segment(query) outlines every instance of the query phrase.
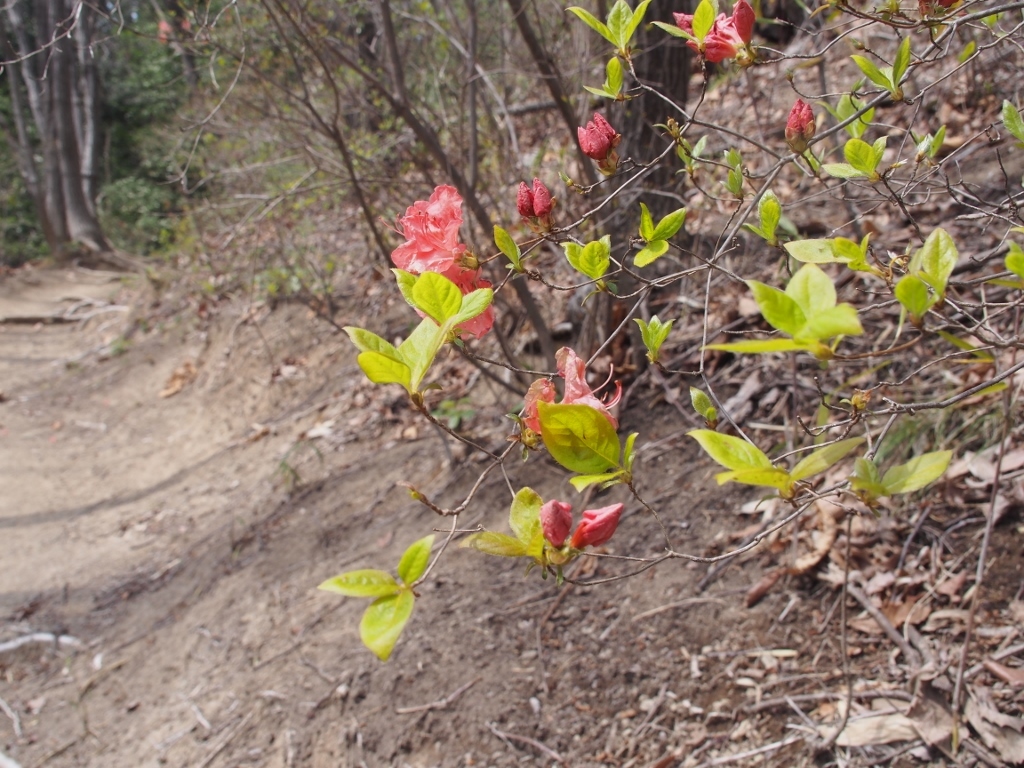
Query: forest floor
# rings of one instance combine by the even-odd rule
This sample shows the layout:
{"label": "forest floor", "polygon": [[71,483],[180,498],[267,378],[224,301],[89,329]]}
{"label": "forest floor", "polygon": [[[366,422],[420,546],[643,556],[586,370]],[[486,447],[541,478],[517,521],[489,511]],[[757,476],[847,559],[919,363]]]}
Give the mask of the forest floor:
{"label": "forest floor", "polygon": [[[847,600],[848,675],[844,670],[835,556],[799,576],[784,576],[750,609],[744,596],[766,576],[807,550],[843,551],[845,537],[821,510],[722,567],[677,561],[596,588],[559,586],[514,562],[455,548],[440,561],[391,660],[383,665],[360,644],[357,624],[365,603],[315,590],[318,583],[348,568],[393,566],[405,546],[443,524],[397,483],[407,481],[442,504],[457,504],[483,467],[416,418],[401,396],[365,382],[348,339],[301,306],[214,302],[142,287],[138,278],[76,269],[23,268],[0,277],[0,766],[209,767],[635,766],[953,764],[952,717],[942,703],[956,672],[983,517],[931,499],[934,511],[895,571],[917,511],[855,519],[853,547],[868,598],[913,639],[916,662],[905,659],[856,600]],[[698,424],[659,386],[635,390],[621,426],[639,432],[641,490],[694,555],[716,555],[764,530],[780,510],[757,505],[757,489],[718,489],[713,468],[684,434]],[[1019,518],[1013,502],[998,526],[968,664],[997,663],[970,673],[971,700],[991,715],[990,739],[961,725],[959,764],[993,764],[998,749],[1013,749],[1014,723],[995,717],[1018,699],[1016,682],[998,677],[1024,632]],[[461,427],[484,444],[500,448],[510,427],[480,377],[463,387],[477,411]],[[505,530],[510,491],[500,473],[491,474],[460,525]],[[576,496],[543,454],[507,468],[511,486],[533,485],[545,498]],[[657,529],[633,502],[609,550],[622,555],[658,551]],[[928,587],[921,618],[910,620],[886,588],[898,579]],[[852,683],[851,723],[831,751],[815,753],[848,701]],[[376,313],[373,288],[342,310],[342,324]],[[590,576],[612,575],[614,561],[587,559]]]}

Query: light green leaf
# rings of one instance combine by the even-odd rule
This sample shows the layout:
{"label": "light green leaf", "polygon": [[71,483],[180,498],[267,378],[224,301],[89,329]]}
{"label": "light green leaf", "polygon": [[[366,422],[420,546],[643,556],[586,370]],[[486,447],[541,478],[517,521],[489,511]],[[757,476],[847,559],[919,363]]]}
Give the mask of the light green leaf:
{"label": "light green leaf", "polygon": [[929,293],[927,286],[923,280],[914,274],[907,274],[898,281],[894,288],[894,295],[905,310],[915,319],[923,317],[934,303]]}
{"label": "light green leaf", "polygon": [[1001,119],[1006,129],[1020,142],[1024,142],[1024,122],[1017,108],[1009,100],[1004,100],[1001,110]]}
{"label": "light green leaf", "polygon": [[696,42],[696,38],[683,30],[676,25],[654,20],[653,25],[673,36]]}
{"label": "light green leaf", "polygon": [[521,257],[521,251],[518,245],[514,241],[507,231],[495,224],[494,231],[494,242],[499,249],[509,260],[517,271],[522,272]]}
{"label": "light green leaf", "polygon": [[700,43],[703,43],[713,26],[717,13],[715,6],[708,0],[701,0],[696,9],[693,16],[692,23],[693,34]]}
{"label": "light green leaf", "polygon": [[785,250],[795,259],[803,263],[833,263],[839,261],[832,248],[832,240],[826,239],[794,240],[784,244]]}
{"label": "light green leaf", "polygon": [[842,440],[812,452],[795,465],[789,474],[793,481],[799,481],[823,472],[847,455],[853,449],[864,442],[864,438],[858,437]]}
{"label": "light green leaf", "polygon": [[746,340],[736,342],[705,345],[705,349],[727,351],[739,354],[755,354],[810,350],[810,346],[805,342],[787,338],[782,339]]}
{"label": "light green leaf", "polygon": [[442,275],[432,272],[425,272],[418,277],[412,289],[412,300],[415,306],[436,322],[440,326],[458,313],[462,305],[462,293],[452,281]]}
{"label": "light green leaf", "polygon": [[847,162],[855,169],[867,176],[871,176],[876,172],[877,163],[873,147],[860,139],[849,139],[844,146],[844,155]]}
{"label": "light green leaf", "polygon": [[872,147],[874,166],[877,170],[877,167],[882,161],[886,147],[888,136],[881,136],[873,142]]}
{"label": "light green leaf", "polygon": [[579,7],[570,7],[566,9],[574,14],[595,31],[613,45],[617,45],[616,40],[607,26],[596,18],[588,11]]}
{"label": "light green leaf", "polygon": [[351,597],[379,597],[396,594],[401,588],[392,576],[384,571],[372,569],[363,569],[340,574],[320,584],[317,589],[336,593]]}
{"label": "light green leaf", "polygon": [[820,167],[824,172],[830,176],[843,179],[862,178],[870,175],[856,169],[851,164],[845,163],[825,163]]}
{"label": "light green leaf", "polygon": [[836,292],[832,281],[816,264],[805,264],[794,275],[787,286],[785,293],[797,303],[806,318],[835,306],[836,302]]}
{"label": "light green leaf", "polygon": [[891,76],[891,71],[887,73],[877,67],[874,63],[862,56],[858,55],[853,55],[851,57],[864,74],[873,82],[877,85],[888,90],[893,90],[893,86]]}
{"label": "light green leaf", "polygon": [[445,332],[429,318],[423,318],[420,323],[398,348],[400,354],[409,367],[411,372],[409,387],[411,391],[418,391],[421,382],[445,340]]}
{"label": "light green leaf", "polygon": [[647,206],[642,202],[640,203],[641,211],[641,216],[639,228],[640,237],[647,241],[654,239],[654,226],[651,214]]}
{"label": "light green leaf", "polygon": [[901,493],[907,493],[920,489],[939,478],[946,471],[952,456],[952,451],[947,450],[927,453],[917,457],[903,464],[890,468],[883,476],[881,482],[885,489],[886,495]]}
{"label": "light green leaf", "polygon": [[1015,243],[1011,243],[1008,254],[1005,258],[1005,265],[1007,270],[1012,272],[1019,277],[1024,278],[1024,251]]}
{"label": "light green leaf", "polygon": [[622,475],[622,471],[619,470],[611,472],[598,474],[577,475],[568,480],[577,492],[581,492],[591,485],[607,483],[621,479]]}
{"label": "light green leaf", "polygon": [[749,469],[732,471],[716,474],[715,478],[718,484],[722,485],[728,482],[737,482],[749,485],[773,487],[786,494],[793,484],[788,473],[778,468],[755,468]]}
{"label": "light green leaf", "polygon": [[431,534],[415,542],[406,549],[401,558],[397,568],[398,575],[404,584],[410,586],[423,575],[429,563],[431,550],[435,536]]}
{"label": "light green leaf", "polygon": [[647,245],[634,256],[634,264],[638,269],[649,265],[665,254],[669,249],[669,243],[665,240],[656,240],[649,240]]}
{"label": "light green leaf", "polygon": [[910,42],[910,37],[905,37],[898,48],[894,60],[892,70],[892,81],[894,86],[900,86],[908,69],[911,57]]}
{"label": "light green leaf", "polygon": [[599,240],[591,242],[582,248],[577,243],[567,242],[562,244],[567,259],[573,267],[582,274],[595,280],[601,278],[607,270],[610,262],[610,236],[606,235]]}
{"label": "light green leaf", "polygon": [[606,66],[606,79],[604,85],[606,91],[614,95],[618,94],[622,88],[624,74],[622,65],[617,57],[612,57],[608,62]]}
{"label": "light green leaf", "polygon": [[837,336],[863,335],[863,329],[860,323],[856,308],[849,304],[844,303],[828,309],[819,311],[812,315],[797,338],[819,340],[832,338]]}
{"label": "light green leaf", "polygon": [[668,214],[660,220],[651,237],[647,239],[654,240],[667,240],[675,236],[682,227],[685,221],[686,215],[686,208],[681,208]]}
{"label": "light green leaf", "polygon": [[691,403],[696,413],[707,421],[714,421],[717,417],[717,412],[712,401],[708,395],[696,387],[690,387],[690,391]]}
{"label": "light green leaf", "polygon": [[663,323],[655,314],[649,323],[639,318],[634,318],[640,329],[643,341],[647,350],[648,359],[655,363],[659,356],[660,350],[671,330],[674,320]]}
{"label": "light green leaf", "polygon": [[632,17],[626,29],[625,39],[627,43],[631,40],[636,30],[642,22],[647,10],[647,8],[652,0],[643,0],[633,12]]}
{"label": "light green leaf", "polygon": [[916,274],[932,286],[940,297],[944,297],[948,281],[958,261],[958,253],[955,243],[947,232],[941,228],[936,228],[926,239],[924,244],[913,256],[908,267],[911,274]]}
{"label": "light green leaf", "polygon": [[635,456],[635,442],[640,433],[634,432],[629,434],[623,447],[621,465],[627,472],[631,472]]}
{"label": "light green leaf", "polygon": [[531,543],[540,527],[540,510],[543,504],[543,500],[532,488],[524,487],[516,493],[510,508],[510,527],[518,540],[527,546]]}
{"label": "light green leaf", "polygon": [[771,190],[767,190],[758,203],[758,211],[760,226],[766,240],[772,242],[776,239],[775,235],[781,216],[781,206],[777,197]]}
{"label": "light green leaf", "polygon": [[711,430],[699,429],[686,433],[697,441],[705,452],[715,461],[728,469],[736,471],[755,469],[772,469],[772,465],[769,459],[760,449],[743,439],[738,437],[720,434]]}
{"label": "light green leaf", "polygon": [[415,307],[415,302],[413,298],[413,289],[417,280],[417,275],[394,267],[392,271],[396,278],[397,285],[404,298],[409,305]]}
{"label": "light green leaf", "polygon": [[493,290],[489,288],[478,288],[461,298],[461,307],[458,313],[450,319],[446,326],[450,328],[460,325],[476,317],[484,312],[493,300]]}
{"label": "light green leaf", "polygon": [[887,495],[883,486],[882,486],[877,466],[870,459],[862,458],[856,458],[854,465],[854,470],[850,477],[851,486],[854,491],[862,492],[872,499]]}
{"label": "light green leaf", "polygon": [[404,362],[375,351],[367,351],[361,353],[357,358],[358,365],[370,381],[377,384],[386,384],[397,383],[405,387],[408,391],[412,392],[410,367]]}
{"label": "light green leaf", "polygon": [[791,297],[782,291],[758,281],[751,280],[746,282],[750,288],[761,312],[767,322],[773,327],[791,336],[795,336],[806,323],[806,317],[797,302]]}
{"label": "light green leaf", "polygon": [[977,46],[975,40],[969,40],[957,57],[958,63],[965,63],[975,53]]}
{"label": "light green leaf", "polygon": [[528,545],[509,535],[488,531],[481,532],[472,534],[461,542],[460,547],[475,549],[486,554],[507,557],[522,557],[528,555]]}
{"label": "light green leaf", "polygon": [[624,49],[628,41],[626,34],[632,19],[632,11],[627,3],[623,0],[617,0],[609,13],[607,25],[616,46],[620,49]]}
{"label": "light green leaf", "polygon": [[391,654],[395,645],[412,613],[415,599],[411,590],[405,589],[395,595],[380,598],[372,603],[365,612],[360,625],[360,633],[363,643],[382,661],[387,661]]}
{"label": "light green leaf", "polygon": [[350,339],[361,352],[367,352],[371,351],[379,353],[394,360],[401,360],[401,356],[396,348],[391,344],[379,336],[367,330],[356,327],[348,326],[344,328]]}
{"label": "light green leaf", "polygon": [[566,469],[582,474],[600,474],[618,466],[621,451],[620,444],[615,428],[606,415],[588,405],[576,404],[558,404],[539,402],[538,407],[542,439],[553,459]]}

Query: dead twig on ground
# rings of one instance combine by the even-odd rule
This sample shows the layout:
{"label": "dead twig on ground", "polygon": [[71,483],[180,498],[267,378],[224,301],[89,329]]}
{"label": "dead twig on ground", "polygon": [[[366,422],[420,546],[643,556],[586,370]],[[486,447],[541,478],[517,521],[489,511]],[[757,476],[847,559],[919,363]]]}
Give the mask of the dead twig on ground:
{"label": "dead twig on ground", "polygon": [[57,646],[66,646],[80,649],[83,645],[81,641],[74,637],[67,635],[56,635],[52,633],[40,632],[35,632],[0,644],[0,653],[11,651],[15,650],[25,645],[33,643],[48,643]]}
{"label": "dead twig on ground", "polygon": [[[0,709],[12,722],[13,729],[16,737],[20,739],[23,734],[19,716],[8,704],[3,698],[0,698]],[[0,762],[0,768],[2,768],[2,762]]]}
{"label": "dead twig on ground", "polygon": [[228,731],[214,747],[204,760],[198,764],[197,768],[207,768],[253,718],[256,713],[255,707],[236,725]]}
{"label": "dead twig on ground", "polygon": [[898,631],[884,614],[856,584],[847,584],[847,593],[856,599],[873,619],[877,622],[883,631],[900,650],[906,660],[914,670],[919,669],[921,665],[920,655]]}
{"label": "dead twig on ground", "polygon": [[396,708],[395,712],[399,714],[410,714],[423,712],[438,709],[445,709],[462,695],[466,691],[482,679],[481,675],[472,680],[460,687],[444,698],[427,704],[408,707]]}
{"label": "dead twig on ground", "polygon": [[516,741],[536,749],[560,764],[567,765],[567,761],[558,753],[539,741],[528,737],[499,730],[493,723],[487,723],[487,727],[494,735],[507,743],[511,741]]}

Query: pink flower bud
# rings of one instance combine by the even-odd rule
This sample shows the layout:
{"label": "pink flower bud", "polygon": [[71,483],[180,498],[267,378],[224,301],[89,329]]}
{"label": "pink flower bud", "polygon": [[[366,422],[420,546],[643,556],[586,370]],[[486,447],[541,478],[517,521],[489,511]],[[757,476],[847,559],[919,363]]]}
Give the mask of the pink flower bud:
{"label": "pink flower bud", "polygon": [[535,216],[534,203],[534,196],[525,182],[521,182],[517,194],[517,209],[520,215],[524,218],[531,218]]}
{"label": "pink flower bud", "polygon": [[802,153],[807,149],[809,141],[813,138],[816,128],[813,112],[810,106],[801,99],[797,99],[789,115],[785,130],[785,137],[788,145],[793,152]]}
{"label": "pink flower bud", "polygon": [[555,547],[562,547],[568,537],[572,525],[571,504],[553,500],[544,504],[540,511],[540,518],[542,530],[546,540]]}
{"label": "pink flower bud", "polygon": [[538,179],[534,177],[533,181],[532,202],[535,217],[541,218],[550,215],[552,208],[552,199],[549,191],[543,183]]}
{"label": "pink flower bud", "polygon": [[593,120],[588,122],[587,126],[578,128],[578,137],[581,148],[587,156],[599,162],[606,160],[614,148],[619,142],[621,137],[609,123],[598,113],[594,113]]}
{"label": "pink flower bud", "polygon": [[574,549],[581,549],[587,546],[599,546],[607,542],[614,534],[620,519],[623,509],[623,504],[619,503],[607,507],[583,511],[582,519],[572,537],[570,544]]}
{"label": "pink flower bud", "polygon": [[732,18],[733,26],[741,40],[748,45],[751,42],[756,16],[752,7],[747,0],[738,0],[733,9]]}

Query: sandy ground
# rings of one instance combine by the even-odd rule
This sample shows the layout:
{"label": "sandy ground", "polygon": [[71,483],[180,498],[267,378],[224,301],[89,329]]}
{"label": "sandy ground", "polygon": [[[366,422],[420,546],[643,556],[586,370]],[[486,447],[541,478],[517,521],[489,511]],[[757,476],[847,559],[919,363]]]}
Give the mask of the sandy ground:
{"label": "sandy ground", "polygon": [[[0,485],[0,643],[30,639],[0,652],[0,754],[20,766],[193,767],[614,765],[680,767],[725,754],[733,765],[810,765],[813,754],[785,728],[792,711],[749,706],[756,700],[805,691],[840,690],[838,642],[829,622],[836,593],[810,580],[783,582],[754,609],[744,608],[743,594],[762,574],[759,555],[729,566],[704,592],[696,588],[707,568],[675,564],[599,588],[560,587],[523,572],[522,564],[455,549],[442,560],[389,664],[382,665],[359,644],[357,626],[364,603],[316,591],[317,583],[347,568],[393,566],[404,548],[439,524],[396,483],[408,481],[443,504],[456,504],[483,466],[442,449],[438,434],[417,421],[397,393],[383,395],[362,379],[346,340],[298,306],[252,310],[242,302],[215,306],[187,298],[156,300],[132,278],[77,270],[24,270],[0,279]],[[669,524],[694,552],[719,552],[751,522],[735,513],[754,493],[723,495],[681,435],[689,426],[667,405],[626,415],[624,428],[641,427],[646,497],[670,513]],[[510,494],[501,473],[492,473],[461,525],[503,530]],[[539,457],[508,467],[512,486],[530,484],[547,497],[570,495],[561,473]],[[651,551],[657,528],[631,504],[615,542],[622,552]],[[501,413],[482,409],[470,424],[475,435],[500,447],[508,427]],[[887,647],[876,643],[865,654],[884,667]],[[767,747],[768,762],[743,752]]]}

